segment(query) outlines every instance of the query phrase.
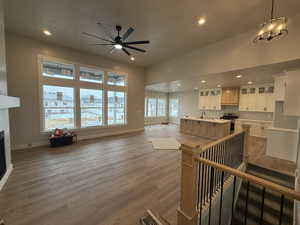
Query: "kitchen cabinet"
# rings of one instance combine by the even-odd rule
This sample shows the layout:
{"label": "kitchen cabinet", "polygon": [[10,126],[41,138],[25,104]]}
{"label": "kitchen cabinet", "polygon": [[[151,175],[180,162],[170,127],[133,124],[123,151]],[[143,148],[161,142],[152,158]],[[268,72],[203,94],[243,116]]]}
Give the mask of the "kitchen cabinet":
{"label": "kitchen cabinet", "polygon": [[258,89],[256,107],[257,111],[262,112],[274,112],[275,107],[274,90],[274,86],[259,86]]}
{"label": "kitchen cabinet", "polygon": [[230,121],[228,120],[214,119],[202,119],[193,117],[189,117],[187,118],[181,118],[180,123],[180,132],[186,134],[190,135],[203,137],[211,139],[217,139],[230,135]]}
{"label": "kitchen cabinet", "polygon": [[249,125],[250,127],[250,136],[252,136],[266,138],[267,136],[266,130],[271,127],[272,127],[273,123],[272,121],[255,120],[239,119],[237,120],[235,120],[235,132],[239,132],[243,130],[243,125]]}
{"label": "kitchen cabinet", "polygon": [[221,101],[221,105],[238,105],[239,103],[239,95],[240,89],[238,88],[222,88],[222,94]]}
{"label": "kitchen cabinet", "polygon": [[219,88],[215,89],[211,89],[201,90],[199,92],[199,101],[198,105],[200,110],[220,110],[221,108],[221,89]]}
{"label": "kitchen cabinet", "polygon": [[252,86],[246,86],[241,88],[240,92],[239,109],[241,111],[263,112],[274,112],[275,107],[274,90],[274,85],[270,84],[266,85]]}
{"label": "kitchen cabinet", "polygon": [[290,116],[300,116],[300,84],[300,70],[295,70],[297,71],[291,71],[287,72],[286,82],[284,104],[284,114]]}
{"label": "kitchen cabinet", "polygon": [[274,91],[274,97],[275,101],[284,101],[285,99],[286,80],[287,79],[286,76],[279,76],[275,78]]}

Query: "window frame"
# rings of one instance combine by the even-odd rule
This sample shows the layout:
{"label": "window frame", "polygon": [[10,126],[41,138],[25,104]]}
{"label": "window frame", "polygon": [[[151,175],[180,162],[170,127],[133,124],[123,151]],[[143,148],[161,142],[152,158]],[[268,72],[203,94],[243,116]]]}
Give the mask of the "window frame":
{"label": "window frame", "polygon": [[[169,117],[172,118],[178,118],[179,116],[179,112],[180,114],[179,109],[180,111],[179,107],[180,103],[179,102],[179,98],[175,98],[177,97],[173,98],[169,98]],[[175,101],[176,100],[178,104],[177,105],[177,115],[175,116],[172,115],[172,101]]]}
{"label": "window frame", "polygon": [[[149,95],[145,95],[144,106],[144,118],[164,118],[168,116],[168,99],[167,97],[159,96]],[[155,105],[155,115],[153,116],[148,116],[149,108],[149,99],[154,99],[156,100]],[[158,114],[158,104],[159,100],[164,100],[165,104],[165,108],[164,110],[165,114],[163,116],[159,115]]]}
{"label": "window frame", "polygon": [[[87,130],[92,129],[107,128],[123,126],[128,126],[128,74],[122,71],[118,71],[111,69],[74,62],[58,58],[45,56],[43,55],[38,55],[37,57],[39,94],[38,95],[39,100],[40,122],[40,133],[48,133],[53,130],[45,130],[45,116],[43,102],[43,85],[50,85],[64,87],[70,87],[74,89],[74,128],[68,130],[74,131]],[[80,91],[80,89],[89,89],[102,90],[103,106],[102,114],[103,120],[103,125],[94,126],[82,127],[81,122],[80,92]],[[125,94],[125,115],[124,124],[118,124],[108,125],[108,102],[107,95],[108,91],[123,91]],[[43,61],[47,61],[60,63],[71,64],[74,66],[74,80],[54,77],[43,76]],[[86,81],[80,80],[80,67],[84,67],[92,69],[99,70],[104,72],[103,83],[97,83]],[[125,86],[109,85],[107,83],[108,73],[111,72],[124,76]]]}

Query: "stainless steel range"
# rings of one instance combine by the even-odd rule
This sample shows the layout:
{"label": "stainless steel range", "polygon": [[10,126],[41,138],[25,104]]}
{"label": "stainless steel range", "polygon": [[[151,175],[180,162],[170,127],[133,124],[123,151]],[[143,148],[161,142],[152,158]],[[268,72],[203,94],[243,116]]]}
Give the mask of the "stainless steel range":
{"label": "stainless steel range", "polygon": [[231,122],[230,130],[232,134],[233,133],[235,129],[235,119],[236,119],[240,118],[235,114],[231,113],[226,113],[219,119],[230,120]]}

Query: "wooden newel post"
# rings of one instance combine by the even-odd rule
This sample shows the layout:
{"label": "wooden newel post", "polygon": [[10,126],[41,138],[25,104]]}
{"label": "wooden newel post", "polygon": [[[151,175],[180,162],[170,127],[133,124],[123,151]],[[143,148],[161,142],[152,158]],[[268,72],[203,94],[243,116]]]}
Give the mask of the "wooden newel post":
{"label": "wooden newel post", "polygon": [[242,124],[242,128],[245,132],[244,141],[243,159],[244,163],[246,163],[247,165],[249,158],[248,160],[249,156],[248,149],[249,149],[249,145],[250,129],[250,125],[248,125],[244,124],[243,126]]}
{"label": "wooden newel post", "polygon": [[195,146],[191,147],[191,146],[182,145],[181,148],[182,152],[181,173],[181,189],[180,204],[178,210],[177,216],[178,225],[197,225],[197,210],[196,206],[197,202],[197,195],[198,195],[197,191],[198,169],[198,165],[196,160],[194,160],[195,150],[199,148],[199,146]]}

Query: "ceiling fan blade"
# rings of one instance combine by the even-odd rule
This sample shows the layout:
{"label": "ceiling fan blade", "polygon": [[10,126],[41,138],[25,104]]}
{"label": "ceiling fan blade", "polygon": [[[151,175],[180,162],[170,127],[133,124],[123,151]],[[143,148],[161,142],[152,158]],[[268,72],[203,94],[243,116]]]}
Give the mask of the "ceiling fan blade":
{"label": "ceiling fan blade", "polygon": [[112,34],[111,30],[108,29],[105,25],[100,22],[98,22],[97,25],[103,30],[107,37],[108,37],[112,40],[114,40],[114,38]]}
{"label": "ceiling fan blade", "polygon": [[112,43],[114,42],[109,40],[108,40],[104,38],[100,37],[96,35],[91,34],[84,32],[83,33],[83,34],[89,36],[89,37],[93,37],[98,39]]}
{"label": "ceiling fan blade", "polygon": [[129,52],[124,48],[121,49],[129,56],[131,55],[130,52]]}
{"label": "ceiling fan blade", "polygon": [[122,43],[128,45],[135,44],[148,44],[151,42],[147,40],[148,41],[138,41],[128,42],[124,42]]}
{"label": "ceiling fan blade", "polygon": [[134,30],[131,26],[129,29],[128,27],[128,29],[122,37],[122,41],[125,41]]}
{"label": "ceiling fan blade", "polygon": [[126,45],[124,46],[127,48],[128,48],[138,51],[142,52],[146,52],[146,50],[134,47]]}
{"label": "ceiling fan blade", "polygon": [[108,44],[88,44],[91,45],[95,45],[106,46],[115,45],[112,43]]}

